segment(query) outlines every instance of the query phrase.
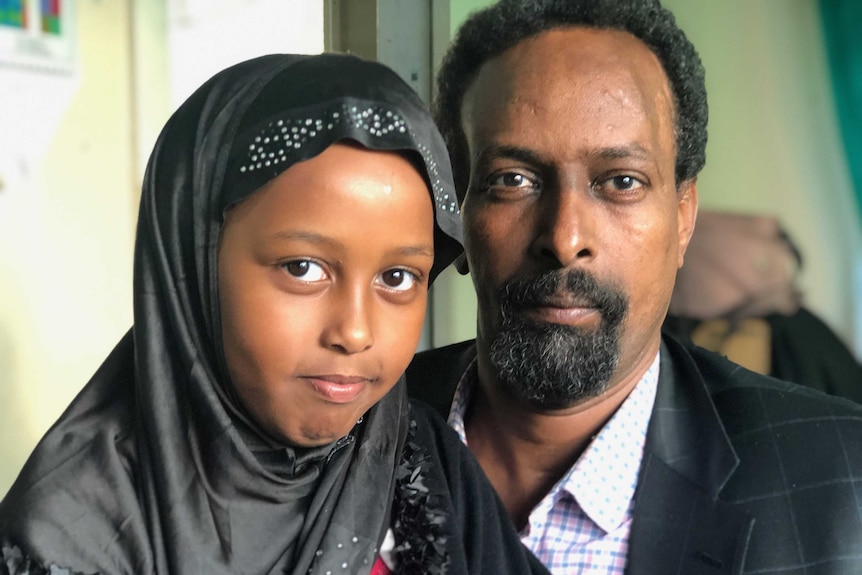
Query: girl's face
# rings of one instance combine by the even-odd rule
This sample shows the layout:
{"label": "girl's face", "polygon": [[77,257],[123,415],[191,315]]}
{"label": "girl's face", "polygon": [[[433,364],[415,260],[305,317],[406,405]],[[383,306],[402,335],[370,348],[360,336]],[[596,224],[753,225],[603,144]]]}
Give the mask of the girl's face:
{"label": "girl's face", "polygon": [[424,179],[402,155],[336,143],[316,157],[292,166],[226,214],[218,256],[220,302],[224,353],[234,388],[248,412],[270,436],[296,446],[324,445],[346,435],[365,412],[392,388],[410,361],[418,343],[425,312],[429,274],[433,263],[433,205]]}

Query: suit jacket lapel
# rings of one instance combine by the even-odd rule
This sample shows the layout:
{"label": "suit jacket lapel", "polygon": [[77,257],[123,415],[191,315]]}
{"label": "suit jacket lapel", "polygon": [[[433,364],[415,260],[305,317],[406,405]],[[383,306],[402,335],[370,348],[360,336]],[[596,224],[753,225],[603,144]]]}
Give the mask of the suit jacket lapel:
{"label": "suit jacket lapel", "polygon": [[725,432],[703,379],[691,357],[677,342],[667,338],[662,344],[662,360],[657,396],[651,420],[635,498],[634,517],[630,537],[626,571],[628,575],[679,573],[740,573],[754,519],[719,500],[718,494],[738,465],[738,459]]}

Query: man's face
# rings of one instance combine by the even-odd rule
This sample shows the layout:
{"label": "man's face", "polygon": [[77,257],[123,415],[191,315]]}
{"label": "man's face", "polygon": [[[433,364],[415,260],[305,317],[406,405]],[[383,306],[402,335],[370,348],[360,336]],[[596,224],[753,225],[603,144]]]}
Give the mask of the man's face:
{"label": "man's face", "polygon": [[539,410],[569,408],[618,384],[639,378],[653,360],[660,344],[660,328],[694,223],[697,199],[693,181],[676,188],[673,102],[667,78],[656,56],[639,39],[620,31],[566,27],[524,41],[483,65],[464,97],[461,114],[470,154],[470,183],[462,209],[465,226],[465,245],[479,304],[478,338],[481,378],[495,380],[518,399]]}

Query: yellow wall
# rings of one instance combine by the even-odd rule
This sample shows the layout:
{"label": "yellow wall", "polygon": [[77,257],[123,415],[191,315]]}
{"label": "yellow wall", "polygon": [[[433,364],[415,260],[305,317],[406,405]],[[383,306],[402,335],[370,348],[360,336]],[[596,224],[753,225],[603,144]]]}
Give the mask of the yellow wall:
{"label": "yellow wall", "polygon": [[[13,150],[0,165],[0,177],[5,183],[0,191],[0,405],[4,406],[0,424],[0,494],[8,488],[36,441],[71,400],[131,324],[131,262],[135,219],[130,79],[129,5],[127,0],[98,1],[80,0],[77,4],[77,69],[69,75],[0,68],[0,83],[18,88],[16,92],[4,95],[4,107],[13,102],[18,113],[26,116],[22,122],[6,121],[0,139]],[[33,133],[45,141],[32,143]],[[19,147],[17,141],[32,145]]]}
{"label": "yellow wall", "polygon": [[[664,0],[699,51],[706,69],[710,111],[707,165],[698,181],[702,208],[777,215],[803,251],[805,266],[801,281],[806,303],[851,345],[856,338],[857,356],[862,354],[862,286],[854,287],[854,269],[858,279],[862,274],[862,234],[852,198],[848,172],[842,155],[828,80],[826,62],[816,3],[810,0],[723,0],[716,2],[685,0]],[[447,270],[434,289],[457,302],[449,308],[435,309],[435,346],[475,336],[475,298],[469,280]],[[481,0],[452,0],[451,27],[455,31],[467,13],[491,2]]]}

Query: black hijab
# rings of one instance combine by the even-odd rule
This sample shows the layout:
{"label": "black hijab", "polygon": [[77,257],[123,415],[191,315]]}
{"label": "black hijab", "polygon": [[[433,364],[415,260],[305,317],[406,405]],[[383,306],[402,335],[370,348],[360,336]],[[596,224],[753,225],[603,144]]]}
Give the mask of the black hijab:
{"label": "black hijab", "polygon": [[37,447],[0,507],[0,549],[9,572],[52,565],[75,572],[130,573],[360,573],[370,570],[387,525],[399,458],[408,433],[406,392],[402,381],[364,416],[350,434],[331,445],[306,451],[276,444],[262,435],[235,399],[224,364],[219,319],[216,253],[225,211],[295,163],[316,156],[337,140],[350,139],[372,150],[402,150],[425,175],[435,208],[435,259],[431,279],[460,253],[458,213],[446,148],[422,102],[409,87],[385,66],[344,55],[271,55],[241,63],[218,74],[196,91],[169,120],[153,151],[144,181],[135,249],[133,327]]}

